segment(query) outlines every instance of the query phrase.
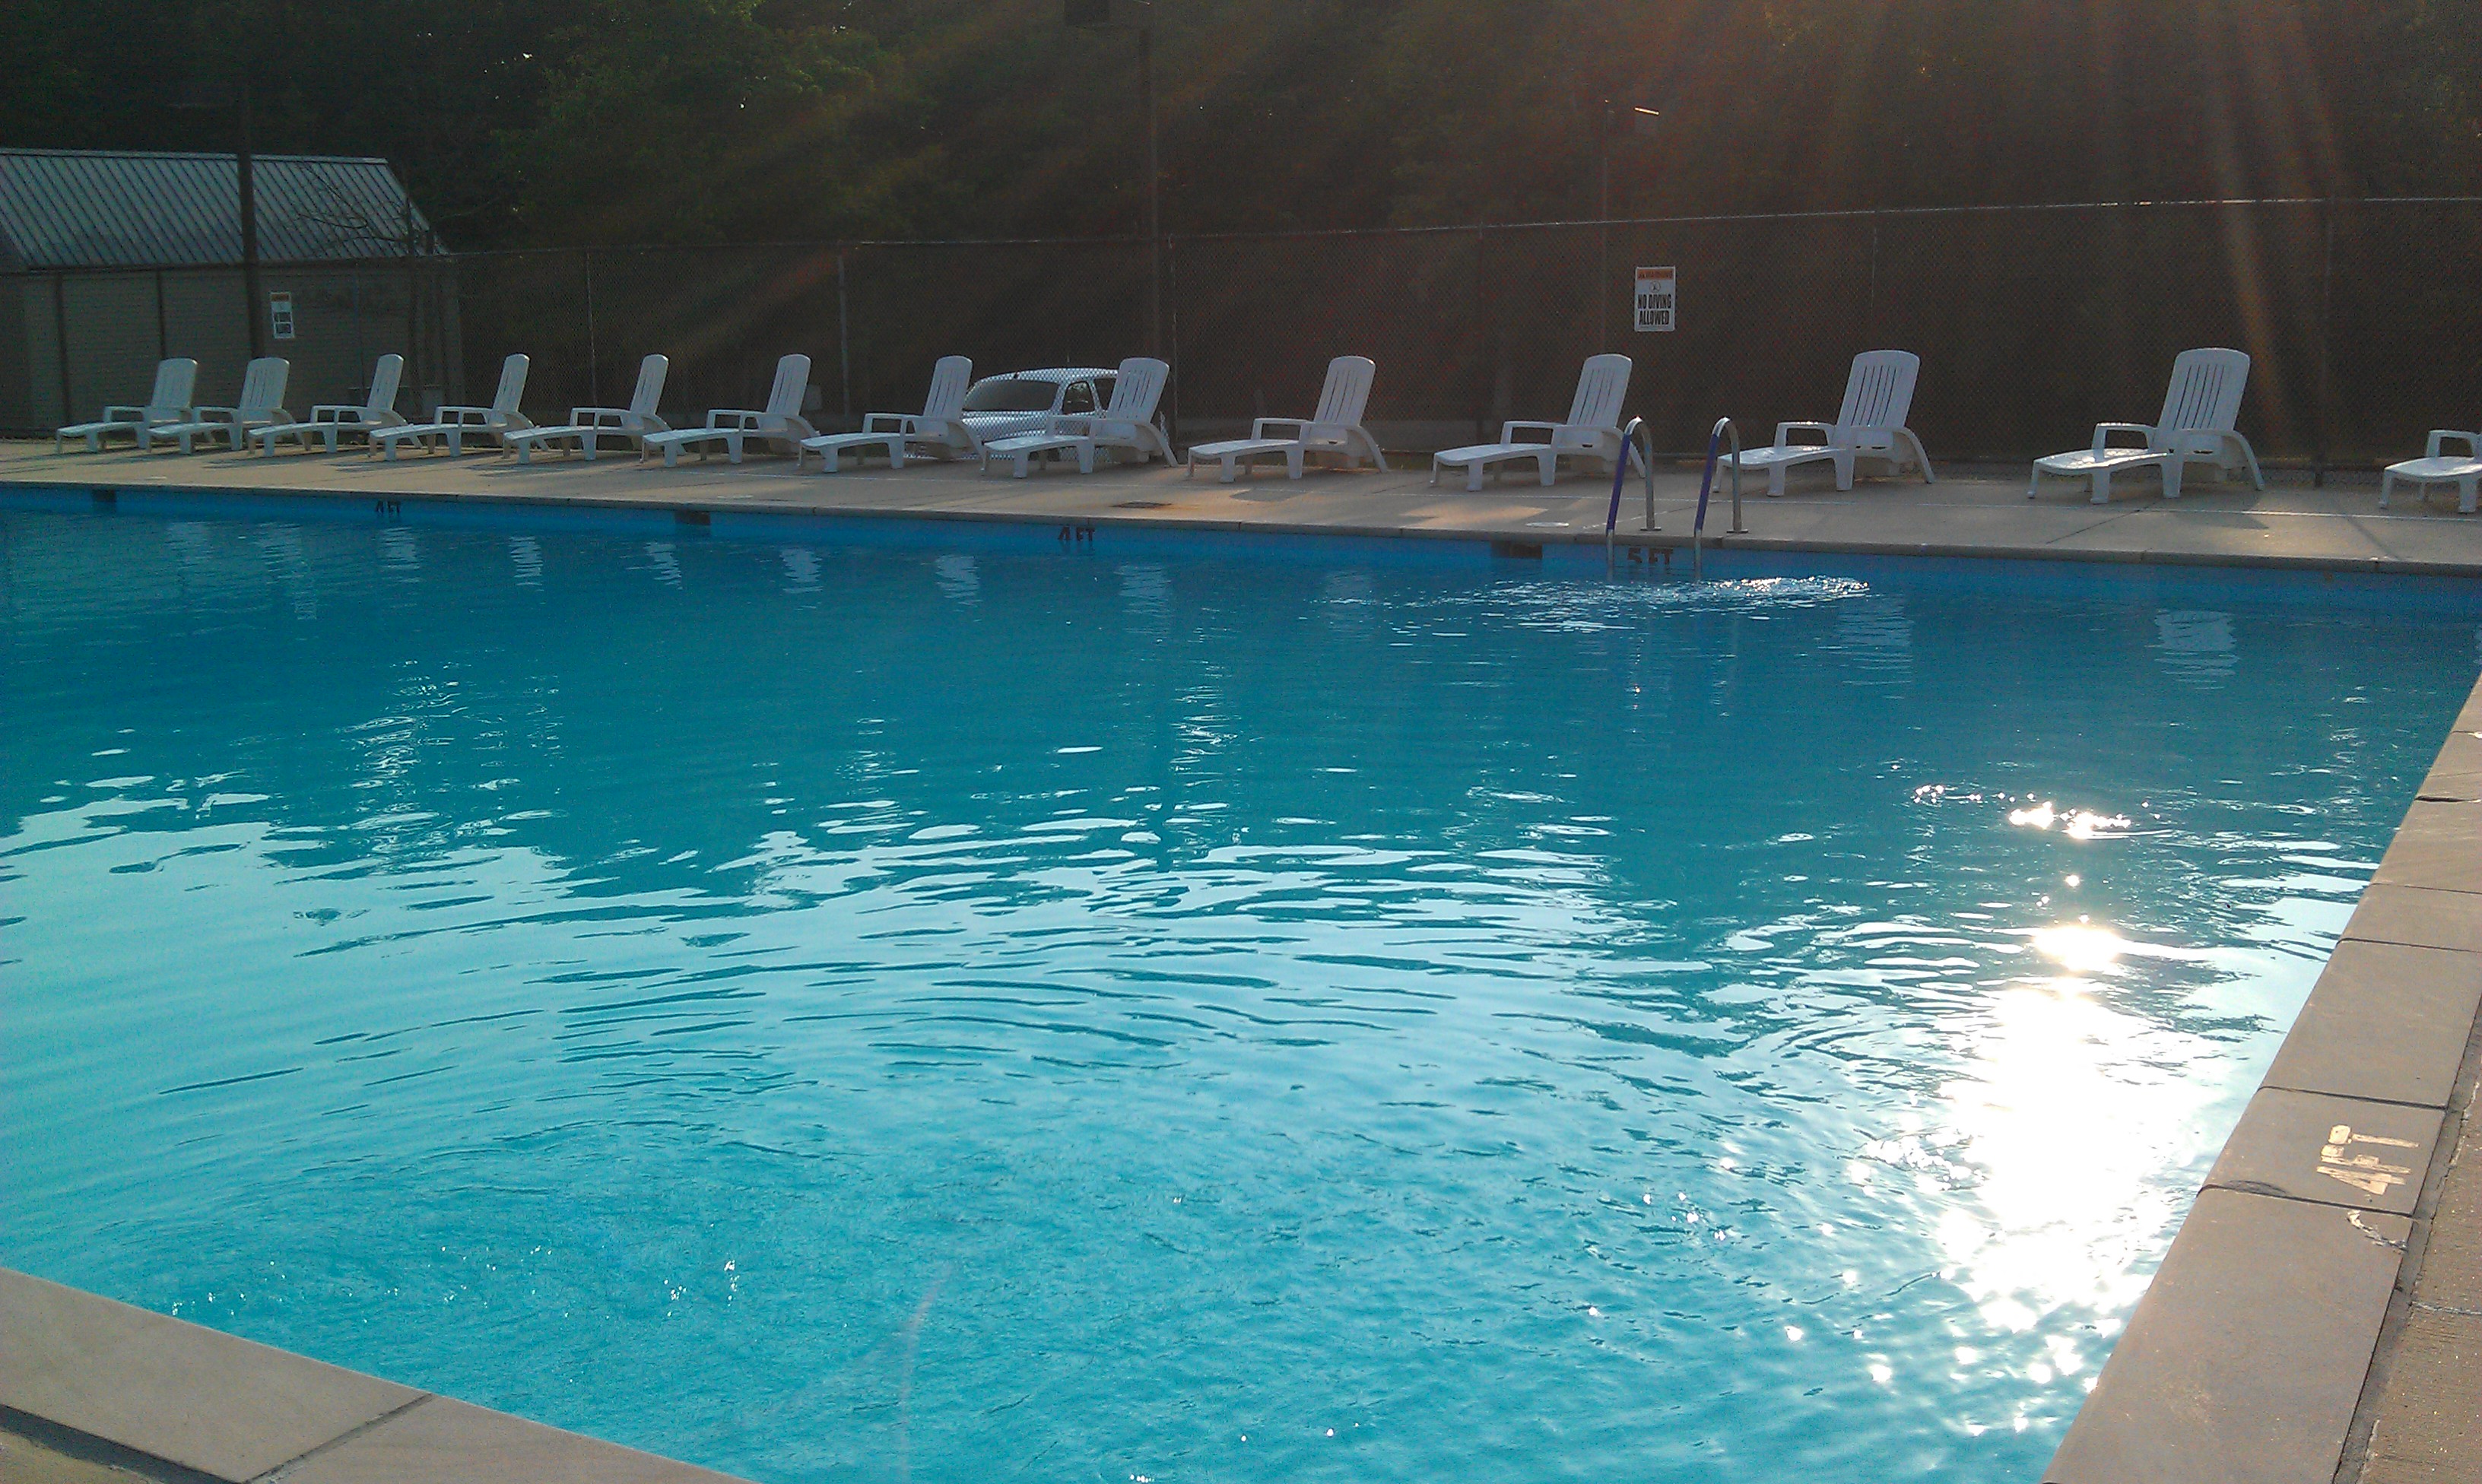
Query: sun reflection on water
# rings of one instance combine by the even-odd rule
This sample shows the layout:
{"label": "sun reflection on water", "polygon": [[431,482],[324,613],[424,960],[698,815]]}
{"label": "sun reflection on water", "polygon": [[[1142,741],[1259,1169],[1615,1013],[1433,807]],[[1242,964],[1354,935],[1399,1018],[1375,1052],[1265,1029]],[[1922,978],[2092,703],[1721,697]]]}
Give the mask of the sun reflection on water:
{"label": "sun reflection on water", "polygon": [[[2057,1318],[2110,1315],[2132,1304],[2148,1280],[2145,1264],[2175,1216],[2182,1184],[2160,1178],[2191,1159],[2198,1116],[2215,1092],[2178,1073],[2207,1049],[2201,1039],[2098,1000],[2084,979],[2070,976],[2013,985],[2000,992],[1965,1048],[1968,1064],[1940,1091],[1954,1136],[1948,1159],[1973,1184],[1973,1201],[1951,1206],[1939,1219],[1935,1236],[1955,1280],[1994,1331],[2023,1334]],[[2086,1371],[2091,1360],[2073,1336],[2054,1330],[2023,1369],[2038,1384]],[[2053,928],[2062,962],[2109,962],[2126,945],[2107,928]]]}

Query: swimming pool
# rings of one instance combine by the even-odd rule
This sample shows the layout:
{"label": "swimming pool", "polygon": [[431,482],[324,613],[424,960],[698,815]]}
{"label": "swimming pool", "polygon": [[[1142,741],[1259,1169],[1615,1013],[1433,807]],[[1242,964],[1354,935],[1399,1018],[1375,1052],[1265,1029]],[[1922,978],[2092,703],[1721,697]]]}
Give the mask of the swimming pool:
{"label": "swimming pool", "polygon": [[152,502],[111,515],[0,502],[8,741],[0,924],[10,1264],[392,1378],[761,1479],[2036,1478],[2300,1000],[2473,675],[2476,624],[2445,586],[1975,565],[1842,563],[1827,576],[1603,582],[1457,546],[1238,543],[996,528],[678,526],[661,519]]}

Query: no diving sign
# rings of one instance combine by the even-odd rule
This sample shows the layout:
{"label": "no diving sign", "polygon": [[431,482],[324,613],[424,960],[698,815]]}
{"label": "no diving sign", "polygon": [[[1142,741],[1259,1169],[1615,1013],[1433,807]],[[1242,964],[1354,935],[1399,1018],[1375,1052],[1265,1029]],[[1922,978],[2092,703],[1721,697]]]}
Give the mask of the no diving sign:
{"label": "no diving sign", "polygon": [[1677,269],[1673,267],[1638,267],[1635,271],[1634,327],[1637,331],[1672,332],[1676,325]]}

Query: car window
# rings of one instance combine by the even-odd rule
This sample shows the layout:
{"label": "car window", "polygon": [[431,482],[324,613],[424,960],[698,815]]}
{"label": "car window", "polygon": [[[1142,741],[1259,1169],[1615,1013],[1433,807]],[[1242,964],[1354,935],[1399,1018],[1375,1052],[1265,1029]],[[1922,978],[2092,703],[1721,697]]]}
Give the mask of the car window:
{"label": "car window", "polygon": [[1085,379],[1069,384],[1060,410],[1070,414],[1094,412],[1096,407],[1095,385]]}
{"label": "car window", "polygon": [[969,392],[963,405],[964,411],[985,412],[1040,412],[1051,410],[1058,392],[1057,383],[1048,380],[993,378],[978,383]]}
{"label": "car window", "polygon": [[1108,406],[1114,395],[1117,379],[1116,376],[1101,376],[1094,379],[1095,393],[1098,405]]}

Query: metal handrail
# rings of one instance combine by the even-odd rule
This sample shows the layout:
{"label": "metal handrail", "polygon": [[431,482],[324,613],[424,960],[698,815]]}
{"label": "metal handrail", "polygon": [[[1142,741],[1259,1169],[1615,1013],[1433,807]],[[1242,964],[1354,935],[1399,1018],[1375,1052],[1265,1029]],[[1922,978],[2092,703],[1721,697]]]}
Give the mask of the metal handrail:
{"label": "metal handrail", "polygon": [[1720,418],[1711,429],[1693,530],[1693,580],[1703,581],[1703,534],[1719,450],[1723,439],[1729,435],[1732,457],[1730,469],[1731,481],[1732,524],[1728,534],[1746,534],[1742,521],[1741,473],[1741,446],[1736,427],[1729,417]]}
{"label": "metal handrail", "polygon": [[1620,504],[1632,450],[1638,451],[1640,468],[1645,490],[1646,531],[1656,532],[1651,463],[1650,439],[1644,432],[1643,417],[1631,419],[1622,432],[1622,451],[1615,460],[1613,486],[1606,520],[1607,557],[1614,543]]}

